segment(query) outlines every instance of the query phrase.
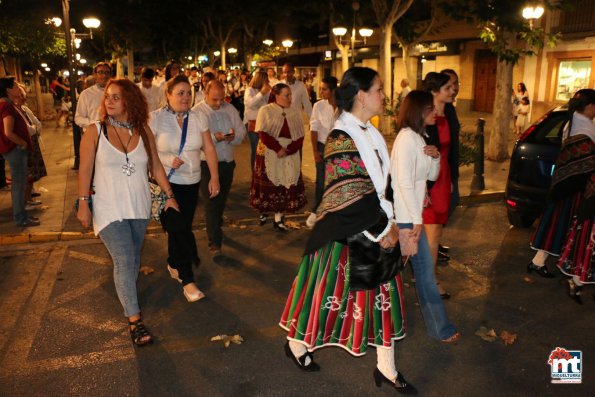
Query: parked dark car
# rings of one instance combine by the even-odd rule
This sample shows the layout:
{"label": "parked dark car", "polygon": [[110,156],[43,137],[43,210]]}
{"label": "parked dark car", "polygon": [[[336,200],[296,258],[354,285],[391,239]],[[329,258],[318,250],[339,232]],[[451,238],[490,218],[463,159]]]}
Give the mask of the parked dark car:
{"label": "parked dark car", "polygon": [[563,105],[549,111],[524,132],[516,143],[512,153],[505,195],[509,222],[516,227],[530,227],[546,206],[547,195],[555,162],[560,151],[562,132],[567,121],[567,105]]}

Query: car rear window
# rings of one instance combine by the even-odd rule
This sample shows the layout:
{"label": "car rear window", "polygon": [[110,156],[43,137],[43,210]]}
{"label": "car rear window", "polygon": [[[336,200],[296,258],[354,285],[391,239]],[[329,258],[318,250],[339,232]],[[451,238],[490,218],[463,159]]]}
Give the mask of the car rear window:
{"label": "car rear window", "polygon": [[524,141],[536,143],[546,143],[560,145],[563,128],[567,121],[566,117],[567,113],[563,111],[554,111],[547,118],[537,125],[533,133],[528,136]]}

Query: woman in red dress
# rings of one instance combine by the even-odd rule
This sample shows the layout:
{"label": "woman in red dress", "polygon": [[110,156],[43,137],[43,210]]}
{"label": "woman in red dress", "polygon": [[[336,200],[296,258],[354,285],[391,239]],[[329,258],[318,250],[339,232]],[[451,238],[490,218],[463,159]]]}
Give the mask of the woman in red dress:
{"label": "woman in red dress", "polygon": [[[434,263],[436,265],[438,254],[439,241],[448,218],[452,186],[451,171],[449,163],[449,155],[451,143],[451,133],[449,124],[444,112],[446,104],[454,102],[455,88],[449,75],[444,73],[429,72],[424,79],[424,89],[433,95],[435,108],[437,113],[435,126],[431,126],[427,129],[429,144],[437,146],[440,153],[440,172],[436,181],[428,187],[427,201],[424,205],[423,216],[423,222]],[[447,299],[451,296],[438,284],[439,291],[443,299]]]}

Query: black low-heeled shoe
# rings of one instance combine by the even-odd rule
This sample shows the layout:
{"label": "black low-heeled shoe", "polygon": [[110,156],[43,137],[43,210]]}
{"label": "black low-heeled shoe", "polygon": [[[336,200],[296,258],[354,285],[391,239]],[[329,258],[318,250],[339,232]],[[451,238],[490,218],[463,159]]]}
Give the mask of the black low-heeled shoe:
{"label": "black low-heeled shoe", "polygon": [[273,223],[273,227],[278,230],[283,232],[287,232],[289,229],[286,225],[283,220],[282,220],[278,222],[274,221]]}
{"label": "black low-heeled shoe", "polygon": [[259,226],[263,226],[266,223],[267,219],[267,215],[265,214],[261,214],[259,217]]}
{"label": "black low-heeled shoe", "polygon": [[387,383],[393,386],[398,392],[403,394],[414,395],[418,393],[417,389],[412,385],[406,381],[401,372],[398,372],[397,376],[394,382],[384,376],[378,368],[375,368],[374,373],[374,378],[376,386],[380,387],[382,383]]}
{"label": "black low-heeled shoe", "polygon": [[451,259],[449,255],[444,252],[442,252],[438,251],[437,261],[440,262],[447,262]]}
{"label": "black low-heeled shoe", "polygon": [[[298,358],[294,355],[289,346],[289,342],[286,342],[284,347],[286,355],[294,362],[299,369],[308,372],[315,372],[320,371],[320,366],[314,362],[312,354],[310,352],[306,352],[305,354]],[[310,358],[310,363],[305,366],[306,358]]]}
{"label": "black low-heeled shoe", "polygon": [[439,244],[438,247],[438,252],[443,252],[441,253],[447,254],[449,252],[450,248],[449,246],[445,246],[441,244]]}
{"label": "black low-heeled shoe", "polygon": [[580,305],[584,304],[583,303],[581,295],[581,292],[583,288],[583,286],[576,285],[572,279],[568,279],[569,293],[569,295],[574,301]]}
{"label": "black low-heeled shoe", "polygon": [[545,264],[542,266],[537,266],[531,262],[527,265],[527,273],[530,273],[529,274],[534,271],[542,277],[547,278],[553,278],[556,276],[552,273],[551,273]]}
{"label": "black low-heeled shoe", "polygon": [[137,347],[142,347],[153,343],[153,338],[152,334],[148,331],[141,318],[134,321],[129,321],[129,330],[130,336],[132,340],[133,345]]}

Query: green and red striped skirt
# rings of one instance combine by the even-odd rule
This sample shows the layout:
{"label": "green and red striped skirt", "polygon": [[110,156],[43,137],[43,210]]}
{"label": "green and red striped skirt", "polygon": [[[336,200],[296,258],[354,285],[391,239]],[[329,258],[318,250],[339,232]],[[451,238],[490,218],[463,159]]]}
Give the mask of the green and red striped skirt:
{"label": "green and red striped skirt", "polygon": [[405,311],[402,296],[402,283],[400,274],[388,282],[372,290],[358,291],[351,291],[349,287],[349,250],[347,246],[337,242],[330,242],[315,252],[304,256],[293,284],[279,325],[288,332],[288,339],[305,344],[309,351],[331,345],[343,347],[352,354],[358,356],[365,354],[368,345],[390,349],[394,340],[405,337]]}

